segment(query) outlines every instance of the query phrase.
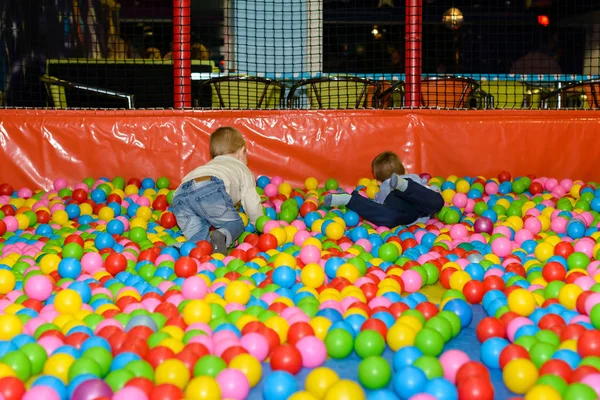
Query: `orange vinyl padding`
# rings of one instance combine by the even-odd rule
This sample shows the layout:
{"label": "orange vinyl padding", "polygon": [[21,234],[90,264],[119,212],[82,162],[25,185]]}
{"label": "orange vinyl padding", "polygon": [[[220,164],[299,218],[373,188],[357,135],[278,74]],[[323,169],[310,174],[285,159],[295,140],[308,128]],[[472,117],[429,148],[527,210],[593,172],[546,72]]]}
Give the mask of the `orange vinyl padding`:
{"label": "orange vinyl padding", "polygon": [[515,176],[528,174],[595,181],[600,180],[600,135],[598,114],[587,111],[512,111],[366,110],[312,111],[300,110],[278,111],[123,111],[0,110],[0,182],[8,182],[16,188],[25,187],[50,189],[55,178],[65,178],[72,184],[86,177],[168,177],[175,186],[189,170],[208,161],[208,135],[219,126],[233,126],[241,130],[248,142],[250,167],[256,175],[280,176],[293,183],[299,184],[310,175],[322,180],[335,176],[343,186],[355,185],[360,177],[370,176],[370,162],[379,151],[390,150],[398,152],[409,172],[428,172],[434,175],[481,175],[492,178],[505,168]]}

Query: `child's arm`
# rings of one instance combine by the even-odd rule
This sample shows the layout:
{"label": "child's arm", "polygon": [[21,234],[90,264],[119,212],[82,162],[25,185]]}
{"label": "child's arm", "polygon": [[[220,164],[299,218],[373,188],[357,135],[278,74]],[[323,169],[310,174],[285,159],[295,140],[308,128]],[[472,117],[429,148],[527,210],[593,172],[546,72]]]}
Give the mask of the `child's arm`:
{"label": "child's arm", "polygon": [[250,223],[254,225],[259,217],[264,215],[260,197],[256,191],[256,183],[253,175],[249,170],[243,180],[241,189],[242,195],[241,201],[244,211],[247,215]]}

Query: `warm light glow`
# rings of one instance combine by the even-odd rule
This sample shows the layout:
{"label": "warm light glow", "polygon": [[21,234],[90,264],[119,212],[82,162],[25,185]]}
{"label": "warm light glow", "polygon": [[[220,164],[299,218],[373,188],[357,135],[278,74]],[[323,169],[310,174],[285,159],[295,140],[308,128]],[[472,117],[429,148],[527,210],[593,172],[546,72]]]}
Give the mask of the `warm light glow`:
{"label": "warm light glow", "polygon": [[546,15],[539,15],[538,18],[538,23],[544,27],[549,26],[550,22],[550,20],[548,16]]}

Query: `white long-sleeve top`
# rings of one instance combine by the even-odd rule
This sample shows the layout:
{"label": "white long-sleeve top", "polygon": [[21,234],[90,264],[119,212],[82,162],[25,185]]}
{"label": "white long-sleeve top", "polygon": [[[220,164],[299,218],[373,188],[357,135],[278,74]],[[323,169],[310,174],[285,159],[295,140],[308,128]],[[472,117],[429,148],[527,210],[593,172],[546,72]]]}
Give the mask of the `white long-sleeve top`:
{"label": "white long-sleeve top", "polygon": [[260,197],[256,191],[256,184],[254,175],[246,165],[234,157],[222,155],[224,156],[217,156],[206,164],[195,169],[190,172],[183,178],[182,183],[201,177],[213,176],[223,181],[227,192],[232,199],[234,204],[241,203],[250,222],[254,225],[258,217],[263,215],[262,205]]}

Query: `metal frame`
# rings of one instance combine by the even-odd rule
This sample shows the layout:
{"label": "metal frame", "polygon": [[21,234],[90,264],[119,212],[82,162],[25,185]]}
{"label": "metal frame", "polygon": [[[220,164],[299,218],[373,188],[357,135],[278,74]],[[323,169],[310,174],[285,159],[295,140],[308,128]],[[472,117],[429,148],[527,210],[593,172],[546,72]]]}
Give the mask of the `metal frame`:
{"label": "metal frame", "polygon": [[126,99],[127,103],[127,109],[133,109],[135,105],[134,95],[116,91],[84,85],[64,80],[55,77],[44,75],[39,79],[45,84],[47,92],[49,98],[52,99],[51,92],[49,86],[54,85],[95,93],[110,97]]}
{"label": "metal frame", "polygon": [[251,82],[264,83],[265,86],[256,107],[260,109],[270,86],[275,86],[279,88],[280,94],[279,106],[281,107],[285,98],[285,86],[279,81],[261,77],[247,76],[226,76],[224,77],[219,77],[210,79],[203,82],[200,85],[199,91],[201,91],[202,87],[209,85],[216,90],[220,108],[226,108],[220,89],[219,84],[223,82]]}
{"label": "metal frame", "polygon": [[361,83],[363,84],[363,88],[358,98],[354,108],[358,109],[363,108],[361,104],[366,104],[368,98],[367,93],[367,89],[370,85],[375,88],[372,101],[371,107],[376,108],[376,100],[380,91],[380,85],[377,81],[353,76],[333,76],[329,77],[322,77],[303,80],[293,85],[290,90],[287,97],[287,104],[288,108],[292,108],[293,100],[295,92],[302,86],[310,86],[314,92],[318,103],[319,109],[324,109],[320,93],[317,87],[317,83],[338,82],[348,82]]}
{"label": "metal frame", "polygon": [[[403,81],[398,81],[388,88],[380,92],[375,100],[377,101],[377,107],[383,109],[387,108],[404,108],[406,100],[405,96],[406,90],[405,92],[405,87],[406,83]],[[385,99],[388,95],[390,100],[393,94],[397,92],[401,94],[401,104],[397,105],[392,103],[391,107],[389,105],[389,99],[388,102],[388,106],[384,106]]]}
{"label": "metal frame", "polygon": [[[563,96],[568,98],[569,91],[579,88],[584,89],[582,93],[585,97],[585,101],[590,102],[590,109],[600,109],[600,101],[599,97],[600,93],[596,89],[596,85],[600,85],[600,79],[591,79],[593,80],[582,81],[574,83],[561,87],[543,95],[542,96],[542,108],[549,109],[548,100],[556,96],[557,98],[556,109],[569,109],[573,107],[563,107],[565,102]],[[588,91],[584,88],[589,87],[589,92],[592,96],[591,102],[587,97]]]}
{"label": "metal frame", "polygon": [[470,94],[474,91],[479,89],[479,83],[473,79],[465,77],[448,75],[449,76],[429,77],[421,80],[421,106],[426,107],[435,108],[440,106],[427,106],[425,103],[425,97],[430,96],[424,92],[422,86],[430,82],[448,82],[450,81],[467,83],[464,87],[460,97],[457,103],[452,108],[471,108],[469,107],[465,107]]}

